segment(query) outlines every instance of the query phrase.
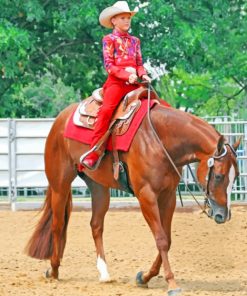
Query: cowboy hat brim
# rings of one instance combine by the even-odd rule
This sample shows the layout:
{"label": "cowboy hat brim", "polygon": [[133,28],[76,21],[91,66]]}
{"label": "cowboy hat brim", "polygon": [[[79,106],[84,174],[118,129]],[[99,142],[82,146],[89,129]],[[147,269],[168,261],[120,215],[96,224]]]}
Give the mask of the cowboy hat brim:
{"label": "cowboy hat brim", "polygon": [[107,28],[113,28],[113,25],[111,21],[112,17],[113,17],[119,14],[124,13],[130,13],[131,17],[132,17],[138,12],[136,11],[129,11],[123,10],[119,8],[113,6],[111,7],[105,8],[101,13],[99,17],[99,21],[101,25]]}

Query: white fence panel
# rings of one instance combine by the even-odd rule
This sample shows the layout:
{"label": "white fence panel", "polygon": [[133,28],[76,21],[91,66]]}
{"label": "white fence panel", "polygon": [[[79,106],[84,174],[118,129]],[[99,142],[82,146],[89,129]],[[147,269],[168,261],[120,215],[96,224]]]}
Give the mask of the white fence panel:
{"label": "white fence panel", "polygon": [[39,138],[43,137],[46,138],[54,121],[53,117],[50,119],[17,119],[15,120],[16,124],[16,137],[25,138],[31,137],[32,138],[38,137]]}
{"label": "white fence panel", "polygon": [[6,171],[1,171],[0,169],[0,187],[5,187],[3,188],[8,187],[9,189],[9,173]]}
{"label": "white fence panel", "polygon": [[[15,185],[16,189],[24,187],[47,187],[48,182],[44,170],[44,152],[46,139],[49,132],[54,121],[54,119],[17,119],[14,126],[15,140],[14,150],[15,160],[14,166],[15,176]],[[72,184],[72,187],[86,187],[85,183],[78,176]]]}
{"label": "white fence panel", "polygon": [[[7,120],[0,120],[0,188],[9,188],[9,198],[14,201],[17,196],[17,190],[24,188],[46,188],[48,183],[44,171],[44,151],[46,138],[55,119],[17,119]],[[234,143],[239,136],[242,136],[242,142],[238,150],[238,160],[240,176],[235,183],[233,192],[235,200],[243,201],[247,201],[247,122],[237,121],[233,121],[229,118],[211,118],[210,123],[227,138],[230,143]],[[194,181],[186,166],[183,171],[185,181],[189,183],[192,187],[192,192],[196,189]],[[78,176],[72,184],[73,188],[77,187],[86,188],[85,184]],[[196,163],[190,167],[196,176]],[[181,190],[186,193],[186,189]]]}
{"label": "white fence panel", "polygon": [[16,188],[32,187],[36,188],[37,187],[46,187],[48,183],[47,179],[44,172],[34,171],[31,170],[31,171],[22,172],[18,171],[16,173]]}

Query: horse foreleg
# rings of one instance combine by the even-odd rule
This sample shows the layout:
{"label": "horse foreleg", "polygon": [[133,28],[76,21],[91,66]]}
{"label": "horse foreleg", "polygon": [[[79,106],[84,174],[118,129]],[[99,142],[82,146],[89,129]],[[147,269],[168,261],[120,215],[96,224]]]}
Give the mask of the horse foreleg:
{"label": "horse foreleg", "polygon": [[[166,194],[161,194],[158,200],[158,204],[160,215],[162,225],[167,237],[168,241],[168,250],[170,249],[171,243],[171,224],[174,211],[176,203],[176,195],[174,191],[172,195]],[[137,284],[140,286],[146,286],[150,279],[158,275],[160,271],[160,268],[162,263],[162,259],[160,254],[159,252],[149,271],[145,273],[141,272],[138,274],[137,279]]]}
{"label": "horse foreleg", "polygon": [[[169,238],[165,230],[164,230],[160,216],[159,208],[155,193],[151,189],[147,188],[141,190],[138,196],[142,212],[154,236],[156,243],[157,248],[161,257],[164,270],[165,278],[168,284],[168,295],[177,295],[182,291],[178,287],[174,278],[174,275],[171,269],[170,264],[168,258],[168,252],[170,245]],[[155,264],[155,268],[159,263],[159,258]],[[143,278],[143,282],[145,285],[145,278]]]}
{"label": "horse foreleg", "polygon": [[107,282],[112,281],[108,272],[108,268],[106,263],[104,250],[103,243],[103,239],[104,221],[105,215],[109,208],[110,198],[109,189],[101,185],[90,180],[86,177],[85,181],[90,189],[92,197],[92,216],[90,224],[91,225],[92,233],[96,249],[97,261],[97,268],[100,275],[99,280],[102,282]]}
{"label": "horse foreleg", "polygon": [[162,263],[162,259],[160,254],[159,252],[156,258],[148,272],[145,273],[141,271],[139,272],[138,273],[136,277],[136,284],[140,287],[147,287],[148,283],[150,280],[152,278],[158,275],[160,271],[160,268]]}

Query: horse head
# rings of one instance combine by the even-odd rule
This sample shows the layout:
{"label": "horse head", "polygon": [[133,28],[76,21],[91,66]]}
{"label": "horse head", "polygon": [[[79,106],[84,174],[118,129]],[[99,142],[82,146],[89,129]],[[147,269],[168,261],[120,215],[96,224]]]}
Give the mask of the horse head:
{"label": "horse head", "polygon": [[207,194],[206,202],[209,207],[208,215],[215,220],[216,223],[223,223],[230,219],[231,215],[230,207],[231,197],[231,193],[234,181],[239,174],[237,163],[237,159],[236,151],[240,143],[240,138],[236,143],[231,146],[230,144],[226,143],[224,137],[220,136],[218,140],[217,147],[213,155],[202,158],[198,167],[197,173],[198,179],[204,188]]}

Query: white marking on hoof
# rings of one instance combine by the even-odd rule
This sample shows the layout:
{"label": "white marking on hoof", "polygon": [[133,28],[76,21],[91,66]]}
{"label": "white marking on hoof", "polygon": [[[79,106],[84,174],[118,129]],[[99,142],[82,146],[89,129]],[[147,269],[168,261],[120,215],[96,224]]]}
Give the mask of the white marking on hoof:
{"label": "white marking on hoof", "polygon": [[112,282],[112,278],[111,280],[110,276],[106,277],[108,278],[101,278],[98,280],[102,283],[108,283]]}
{"label": "white marking on hoof", "polygon": [[111,280],[110,275],[109,275],[106,263],[100,256],[98,256],[97,261],[97,268],[100,274],[100,276],[99,281],[102,282],[110,282]]}

